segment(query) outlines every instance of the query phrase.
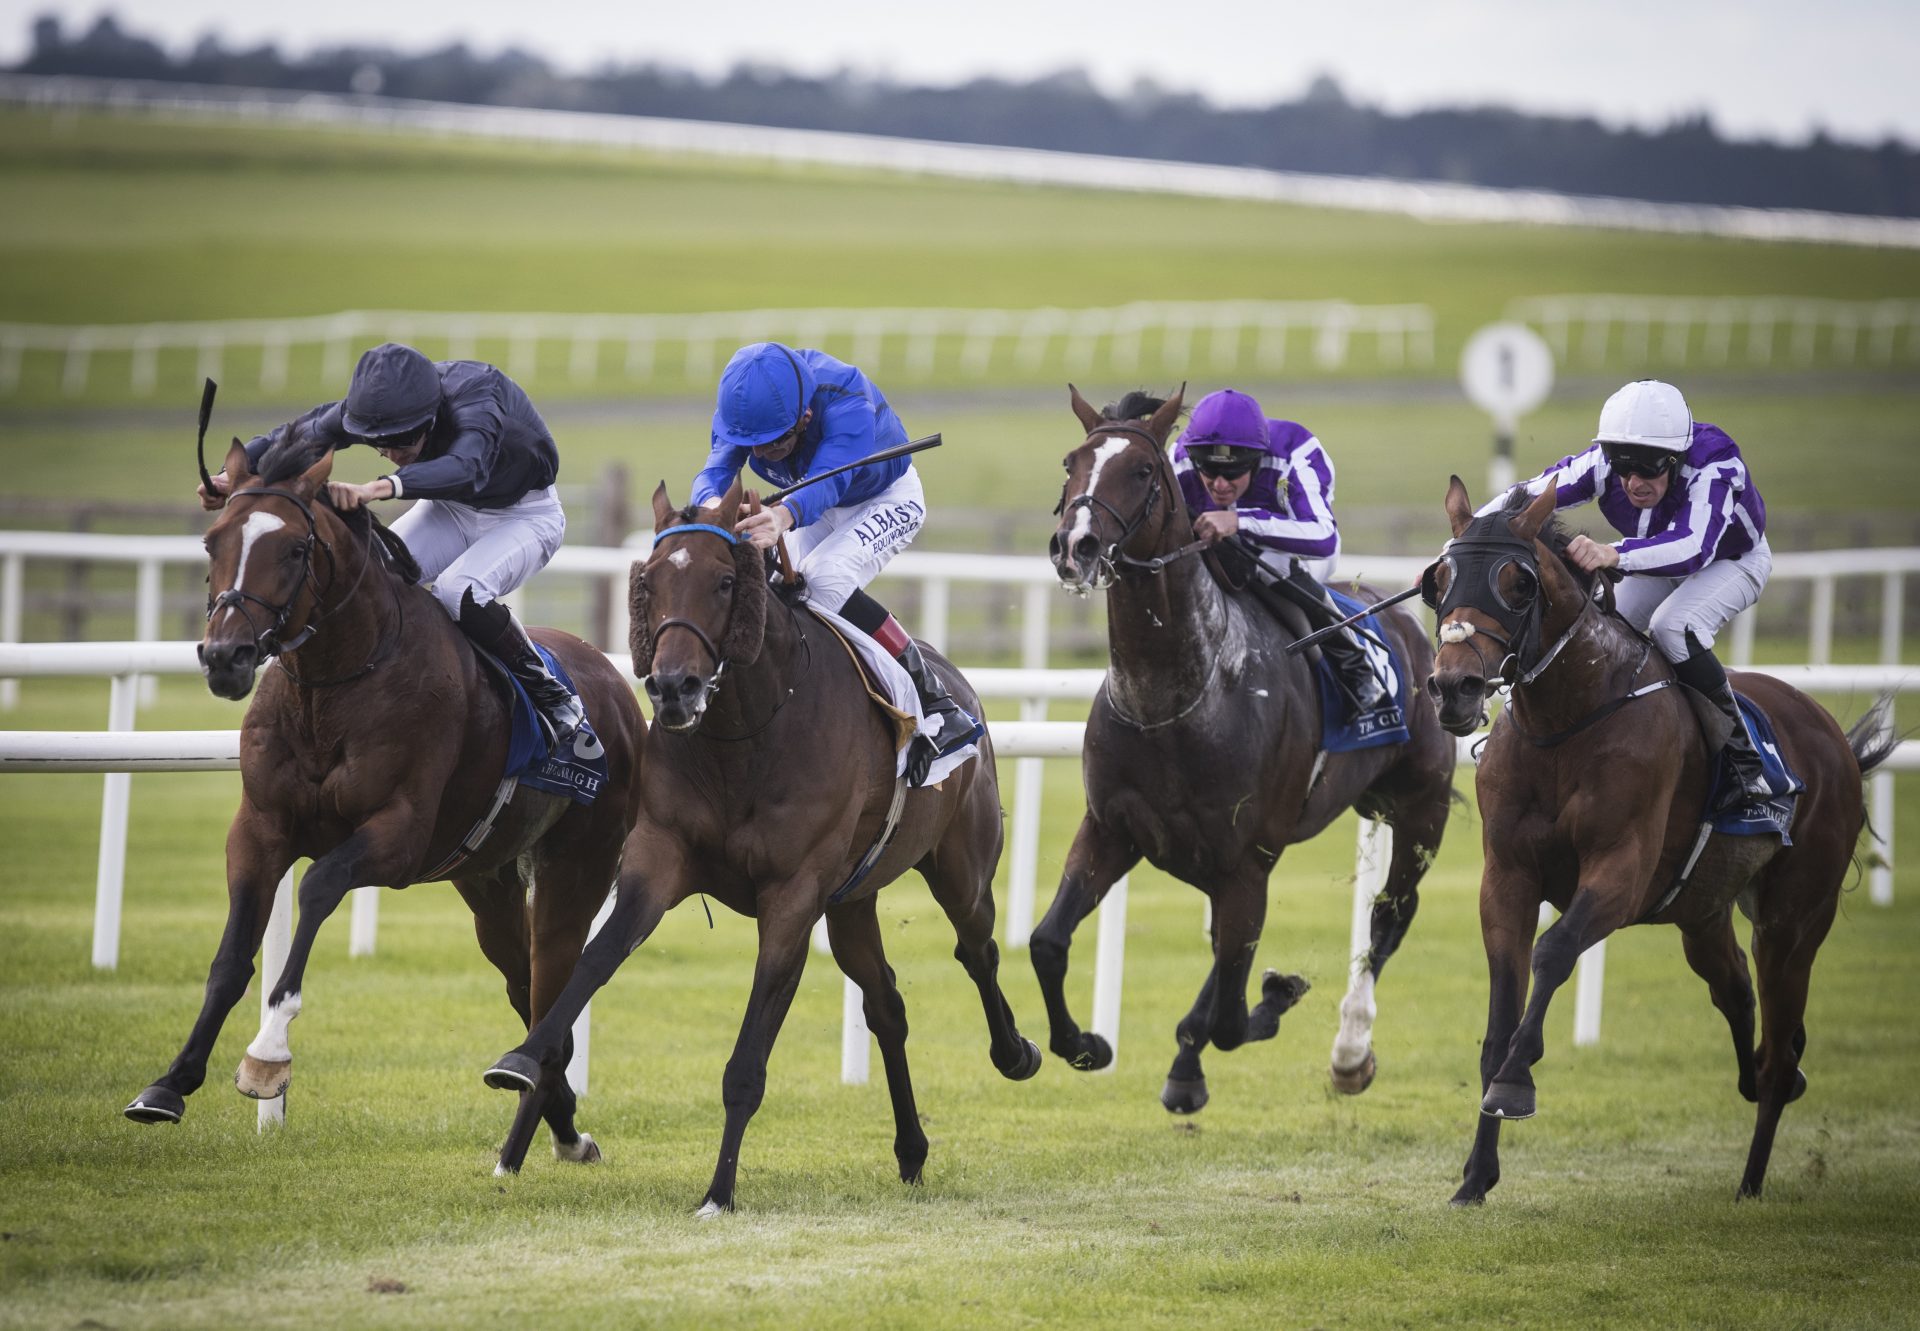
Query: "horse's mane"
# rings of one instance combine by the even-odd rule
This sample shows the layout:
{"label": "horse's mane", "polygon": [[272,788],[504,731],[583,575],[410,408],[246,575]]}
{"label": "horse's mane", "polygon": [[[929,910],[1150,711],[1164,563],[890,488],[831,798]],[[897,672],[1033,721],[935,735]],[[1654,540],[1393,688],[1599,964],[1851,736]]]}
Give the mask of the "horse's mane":
{"label": "horse's mane", "polygon": [[[387,566],[411,585],[421,582],[422,570],[403,539],[378,520],[366,504],[348,511],[333,507],[324,488],[319,495],[322,505],[333,511],[356,538],[383,552]],[[254,471],[263,485],[277,485],[303,474],[335,447],[331,439],[314,432],[290,432],[267,447]]]}
{"label": "horse's mane", "polygon": [[1129,421],[1147,418],[1166,404],[1166,399],[1154,396],[1145,390],[1130,390],[1116,402],[1106,405],[1101,412],[1103,419],[1115,421]]}

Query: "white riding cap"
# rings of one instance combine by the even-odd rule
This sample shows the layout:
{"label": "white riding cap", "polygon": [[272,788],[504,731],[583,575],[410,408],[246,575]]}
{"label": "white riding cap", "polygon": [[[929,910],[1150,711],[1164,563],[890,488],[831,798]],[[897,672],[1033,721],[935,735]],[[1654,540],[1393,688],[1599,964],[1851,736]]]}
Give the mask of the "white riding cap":
{"label": "white riding cap", "polygon": [[1631,382],[1613,394],[1603,406],[1594,443],[1650,448],[1677,453],[1684,453],[1691,445],[1693,420],[1686,401],[1678,389],[1662,381],[1649,379]]}

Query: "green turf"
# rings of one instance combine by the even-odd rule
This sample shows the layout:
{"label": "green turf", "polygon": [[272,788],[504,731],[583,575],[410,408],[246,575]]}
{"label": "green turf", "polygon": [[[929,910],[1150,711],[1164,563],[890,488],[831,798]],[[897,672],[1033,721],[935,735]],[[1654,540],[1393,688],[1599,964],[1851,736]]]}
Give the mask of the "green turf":
{"label": "green turf", "polygon": [[[220,844],[235,777],[135,777],[126,925],[120,970],[96,974],[87,963],[99,778],[8,778],[0,837],[27,872],[0,895],[0,1004],[12,1046],[0,1069],[0,1325],[564,1325],[1191,1325],[1194,1317],[1256,1325],[1906,1325],[1920,1287],[1915,1069],[1920,870],[1903,868],[1891,910],[1851,891],[1815,974],[1809,1019],[1811,1092],[1785,1116],[1765,1201],[1733,1203],[1752,1112],[1736,1095],[1725,1029],[1667,929],[1631,931],[1610,944],[1603,1043],[1572,1050],[1570,993],[1551,1015],[1539,1119],[1507,1129],[1503,1181],[1483,1211],[1446,1208],[1471,1131],[1485,982],[1477,935],[1478,825],[1460,812],[1425,888],[1423,913],[1380,990],[1379,1082],[1359,1100],[1332,1095],[1323,1072],[1344,971],[1351,821],[1282,859],[1260,960],[1307,974],[1316,988],[1273,1043],[1207,1059],[1214,1103],[1193,1121],[1171,1121],[1155,1102],[1177,1020],[1205,968],[1198,896],[1148,870],[1133,877],[1119,1068],[1083,1077],[1051,1058],[1034,1082],[1008,1085],[991,1070],[974,992],[950,956],[952,934],[917,879],[886,889],[882,922],[913,1025],[910,1053],[932,1153],[921,1189],[894,1180],[884,1088],[838,1084],[839,983],[830,963],[814,957],[772,1064],[767,1102],[747,1135],[736,1216],[695,1222],[721,1125],[717,1088],[747,986],[752,926],[720,911],[710,932],[696,902],[677,910],[594,1004],[593,1086],[580,1120],[608,1152],[595,1170],[556,1164],[541,1141],[519,1179],[495,1181],[489,1153],[511,1105],[476,1074],[515,1040],[513,1020],[450,889],[385,894],[378,955],[349,962],[342,921],[323,933],[298,1024],[289,1127],[263,1138],[225,1078],[256,1025],[257,993],[238,1006],[183,1126],[164,1130],[125,1123],[118,1107],[165,1066],[191,1020],[223,909]],[[65,724],[105,706],[100,684],[32,681],[18,725]],[[1079,807],[1073,766],[1049,763],[1042,904]],[[174,680],[145,726],[229,725],[234,709]],[[1006,954],[1006,990],[1028,1033],[1045,1038],[1037,991],[1023,951]],[[1091,922],[1069,988],[1082,1015],[1090,1007]],[[1899,844],[1920,845],[1920,801],[1901,798]]]}

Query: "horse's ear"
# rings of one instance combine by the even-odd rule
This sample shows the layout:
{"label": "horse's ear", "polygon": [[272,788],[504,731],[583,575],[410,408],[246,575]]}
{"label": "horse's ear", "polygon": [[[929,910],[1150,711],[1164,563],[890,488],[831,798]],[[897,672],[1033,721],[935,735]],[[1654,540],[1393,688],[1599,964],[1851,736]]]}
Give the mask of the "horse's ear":
{"label": "horse's ear", "polygon": [[1555,512],[1557,493],[1556,486],[1549,482],[1540,495],[1533,499],[1521,513],[1509,521],[1513,532],[1525,540],[1533,540]]}
{"label": "horse's ear", "polygon": [[238,486],[240,482],[250,477],[252,473],[248,457],[244,445],[238,437],[234,437],[229,451],[223,464],[223,469],[230,483],[230,489]]}
{"label": "horse's ear", "polygon": [[731,530],[736,523],[742,499],[742,483],[737,473],[728,490],[717,502],[715,506],[716,515],[714,525]]}
{"label": "horse's ear", "polygon": [[1069,382],[1070,404],[1074,413],[1088,434],[1092,433],[1104,422],[1101,414],[1084,399],[1073,384]]}
{"label": "horse's ear", "polygon": [[1448,489],[1445,498],[1445,508],[1455,537],[1459,537],[1475,517],[1465,484],[1458,475],[1451,475]]}
{"label": "horse's ear", "polygon": [[668,496],[667,489],[663,479],[652,494],[651,502],[656,524],[655,530],[657,534],[671,524],[676,516],[675,510]]}
{"label": "horse's ear", "polygon": [[301,497],[310,499],[321,491],[329,480],[334,455],[333,450],[328,449],[299,477],[294,481],[290,488]]}
{"label": "horse's ear", "polygon": [[1183,382],[1179,389],[1152,414],[1146,427],[1164,444],[1181,410],[1186,384]]}

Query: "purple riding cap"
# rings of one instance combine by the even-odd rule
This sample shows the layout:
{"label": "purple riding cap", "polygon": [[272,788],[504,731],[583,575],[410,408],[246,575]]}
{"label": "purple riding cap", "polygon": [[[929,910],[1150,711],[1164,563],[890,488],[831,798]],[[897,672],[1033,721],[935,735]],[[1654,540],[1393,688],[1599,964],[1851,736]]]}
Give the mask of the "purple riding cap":
{"label": "purple riding cap", "polygon": [[1267,417],[1256,399],[1230,388],[1203,397],[1172,450],[1173,465],[1190,517],[1217,508],[1194,461],[1228,463],[1253,452],[1257,461],[1247,488],[1234,503],[1240,530],[1264,547],[1311,561],[1336,556],[1341,545],[1333,512],[1335,472],[1326,450],[1309,430],[1295,422]]}

